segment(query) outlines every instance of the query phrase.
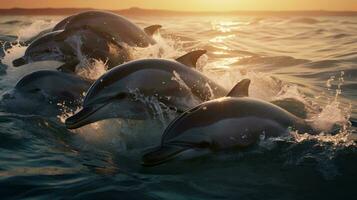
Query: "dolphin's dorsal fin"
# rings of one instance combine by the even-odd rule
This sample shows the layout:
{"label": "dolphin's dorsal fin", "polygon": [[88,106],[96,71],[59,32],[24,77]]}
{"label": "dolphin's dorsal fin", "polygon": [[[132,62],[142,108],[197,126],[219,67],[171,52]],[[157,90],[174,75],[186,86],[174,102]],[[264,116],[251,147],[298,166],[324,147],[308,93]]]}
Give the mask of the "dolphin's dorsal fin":
{"label": "dolphin's dorsal fin", "polygon": [[230,97],[247,97],[248,95],[249,86],[251,81],[249,80],[251,79],[243,79],[243,80],[236,84],[233,88],[228,94],[227,96]]}
{"label": "dolphin's dorsal fin", "polygon": [[196,66],[198,59],[204,54],[208,52],[205,50],[196,50],[191,52],[190,52],[176,59],[176,61],[187,66],[194,68],[196,68]]}
{"label": "dolphin's dorsal fin", "polygon": [[160,25],[151,25],[153,26],[149,26],[145,28],[144,29],[145,33],[150,36],[153,36],[157,31],[158,30],[163,27]]}

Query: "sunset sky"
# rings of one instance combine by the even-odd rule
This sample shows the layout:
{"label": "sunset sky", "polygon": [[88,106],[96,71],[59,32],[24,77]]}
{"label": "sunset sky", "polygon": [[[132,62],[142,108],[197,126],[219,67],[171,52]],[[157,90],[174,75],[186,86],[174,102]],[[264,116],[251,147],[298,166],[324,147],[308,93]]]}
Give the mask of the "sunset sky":
{"label": "sunset sky", "polygon": [[22,7],[27,8],[60,7],[81,7],[103,9],[123,9],[131,7],[136,7],[156,9],[181,10],[184,11],[219,11],[242,10],[352,10],[357,11],[357,0],[1,0],[0,8]]}

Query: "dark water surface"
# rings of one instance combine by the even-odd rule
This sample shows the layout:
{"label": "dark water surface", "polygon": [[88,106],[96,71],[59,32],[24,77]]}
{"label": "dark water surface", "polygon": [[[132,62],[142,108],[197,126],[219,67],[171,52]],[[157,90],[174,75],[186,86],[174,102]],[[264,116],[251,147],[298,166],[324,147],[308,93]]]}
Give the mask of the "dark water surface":
{"label": "dark water surface", "polygon": [[[357,195],[357,149],[353,140],[356,140],[357,120],[357,17],[317,17],[313,18],[297,17],[197,17],[130,17],[142,27],[153,24],[164,25],[160,35],[155,36],[158,44],[145,49],[133,49],[132,54],[137,58],[155,57],[174,58],[193,49],[208,49],[208,55],[200,59],[200,70],[228,89],[243,78],[249,78],[253,81],[249,92],[251,96],[269,101],[289,97],[301,100],[310,108],[308,118],[322,130],[329,129],[334,124],[339,124],[342,128],[337,134],[312,136],[306,134],[268,140],[244,151],[222,152],[176,161],[153,168],[145,168],[140,165],[140,156],[146,148],[159,143],[161,134],[170,119],[159,118],[158,122],[140,122],[113,120],[96,123],[72,132],[67,130],[60,122],[68,113],[53,119],[39,116],[0,112],[0,199],[15,199],[19,198],[40,199],[223,199],[355,199]],[[63,17],[43,16],[30,17],[16,16],[1,16],[0,21],[0,41],[25,40],[46,28],[52,26]],[[0,94],[9,91],[24,74],[40,69],[56,68],[57,62],[46,62],[21,68],[13,68],[10,61],[22,55],[26,47],[16,46],[0,54],[3,58],[0,68]],[[97,69],[83,75],[96,78],[105,71]]]}

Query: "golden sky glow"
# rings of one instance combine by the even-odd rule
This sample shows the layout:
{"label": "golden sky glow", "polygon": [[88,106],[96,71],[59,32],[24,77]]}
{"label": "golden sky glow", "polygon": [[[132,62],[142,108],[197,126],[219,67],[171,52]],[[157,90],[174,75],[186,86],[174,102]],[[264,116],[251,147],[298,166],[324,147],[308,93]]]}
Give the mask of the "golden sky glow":
{"label": "golden sky glow", "polygon": [[136,7],[156,9],[178,10],[187,11],[219,11],[242,10],[353,10],[357,11],[357,0],[0,0],[0,8],[8,8],[17,7],[32,8],[55,7],[81,7],[101,9],[123,9],[131,7]]}

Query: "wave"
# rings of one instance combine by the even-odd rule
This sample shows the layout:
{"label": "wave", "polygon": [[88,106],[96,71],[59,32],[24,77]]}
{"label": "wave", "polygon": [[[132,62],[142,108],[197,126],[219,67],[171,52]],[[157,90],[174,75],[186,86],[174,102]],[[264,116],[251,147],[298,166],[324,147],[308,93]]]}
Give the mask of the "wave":
{"label": "wave", "polygon": [[[1,22],[0,24],[7,25],[11,25],[24,24],[24,22],[20,20],[8,20],[10,21]],[[25,25],[29,25],[31,23],[25,23]]]}
{"label": "wave", "polygon": [[340,33],[342,34],[337,34],[329,37],[335,39],[340,39],[348,37],[352,36],[349,34]]}
{"label": "wave", "polygon": [[303,59],[298,59],[288,56],[279,56],[269,57],[257,56],[254,56],[245,58],[240,59],[237,63],[234,64],[243,65],[259,65],[275,67],[287,67],[294,66],[310,62],[309,60]]}
{"label": "wave", "polygon": [[313,18],[296,18],[298,19],[293,19],[288,22],[290,23],[294,23],[309,24],[317,24],[322,22],[318,20]]}

